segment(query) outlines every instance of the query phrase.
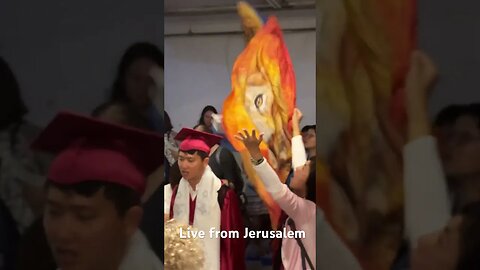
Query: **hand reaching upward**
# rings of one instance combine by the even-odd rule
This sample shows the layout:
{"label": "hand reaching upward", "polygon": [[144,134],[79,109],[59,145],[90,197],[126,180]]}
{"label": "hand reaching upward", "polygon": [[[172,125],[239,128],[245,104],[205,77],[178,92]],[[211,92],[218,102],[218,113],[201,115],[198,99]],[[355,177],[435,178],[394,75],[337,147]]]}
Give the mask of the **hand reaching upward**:
{"label": "hand reaching upward", "polygon": [[244,133],[240,132],[235,136],[235,138],[243,143],[247,149],[253,159],[258,160],[262,158],[263,157],[260,148],[260,144],[263,140],[263,134],[260,134],[258,138],[257,139],[256,131],[254,128],[251,133],[251,134],[246,130],[244,128],[243,132]]}
{"label": "hand reaching upward", "polygon": [[295,108],[293,113],[292,120],[293,137],[294,136],[300,135],[300,123],[303,117],[303,115],[301,111],[297,108]]}

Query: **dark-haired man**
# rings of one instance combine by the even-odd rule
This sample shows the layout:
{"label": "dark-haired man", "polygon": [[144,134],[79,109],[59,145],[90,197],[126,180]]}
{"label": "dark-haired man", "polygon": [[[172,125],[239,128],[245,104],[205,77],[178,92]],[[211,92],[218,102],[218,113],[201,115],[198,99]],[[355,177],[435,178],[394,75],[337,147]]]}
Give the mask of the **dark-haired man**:
{"label": "dark-haired man", "polygon": [[[212,171],[208,165],[211,147],[219,143],[222,137],[192,129],[183,128],[174,139],[182,142],[179,147],[178,164],[182,177],[178,185],[173,188],[170,207],[169,216],[182,223],[191,225],[200,231],[204,232],[206,236],[202,239],[205,249],[205,269],[212,270],[245,270],[245,254],[244,227],[240,212],[238,198],[233,190],[223,183]],[[221,231],[226,232],[238,232],[238,238],[222,238],[216,234]],[[213,229],[213,235],[209,234]]]}
{"label": "dark-haired man", "polygon": [[163,163],[163,139],[158,135],[112,124],[69,113],[59,113],[33,144],[33,148],[57,154],[49,170],[46,188],[46,206],[43,221],[47,239],[58,267],[62,270],[106,270],[163,269],[161,263],[151,250],[146,240],[138,229],[143,212],[139,202],[145,189],[145,177]]}

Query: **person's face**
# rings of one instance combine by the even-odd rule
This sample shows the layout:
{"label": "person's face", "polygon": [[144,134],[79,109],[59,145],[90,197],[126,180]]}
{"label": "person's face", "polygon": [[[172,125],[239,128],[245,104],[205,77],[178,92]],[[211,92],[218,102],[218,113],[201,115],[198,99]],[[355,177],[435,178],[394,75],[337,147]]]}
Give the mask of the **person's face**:
{"label": "person's face", "polygon": [[210,111],[206,111],[208,112],[205,112],[203,116],[203,120],[205,124],[207,127],[211,127],[212,125],[213,118],[212,115],[214,112]]}
{"label": "person's face", "polygon": [[135,231],[141,216],[141,208],[133,207],[126,213],[124,217],[120,217],[113,203],[106,199],[102,189],[91,197],[86,197],[73,193],[66,193],[54,187],[48,187],[47,192],[47,203],[43,220],[47,239],[58,266],[63,270],[117,269],[125,252],[128,240]]}
{"label": "person's face", "polygon": [[412,270],[455,270],[457,265],[460,251],[461,228],[462,220],[462,216],[456,216],[450,220],[449,224],[441,231],[432,233],[424,236],[419,239],[417,248],[414,249],[412,253],[411,260]]}
{"label": "person's face", "polygon": [[316,147],[316,134],[314,129],[310,129],[302,133],[302,136],[304,145],[306,149],[315,149]]}
{"label": "person's face", "polygon": [[128,98],[136,107],[140,108],[144,108],[150,105],[151,101],[150,92],[154,87],[154,82],[150,74],[152,68],[157,65],[151,60],[147,58],[139,58],[132,63],[126,72],[125,84],[126,94]]}
{"label": "person's face", "polygon": [[182,177],[188,181],[195,181],[201,178],[207,166],[209,161],[208,157],[202,160],[200,156],[196,154],[190,154],[180,151],[178,158],[178,163],[179,167]]}
{"label": "person's face", "polygon": [[477,121],[474,117],[466,115],[461,117],[451,126],[447,126],[440,129],[439,134],[439,147],[447,175],[455,177],[467,176],[473,174],[480,173],[480,129]]}

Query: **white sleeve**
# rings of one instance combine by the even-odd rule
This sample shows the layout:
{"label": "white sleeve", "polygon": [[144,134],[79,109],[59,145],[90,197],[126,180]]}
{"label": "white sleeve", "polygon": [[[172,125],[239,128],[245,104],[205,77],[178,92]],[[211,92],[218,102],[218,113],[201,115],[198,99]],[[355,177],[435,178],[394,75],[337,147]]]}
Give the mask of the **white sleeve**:
{"label": "white sleeve", "polygon": [[274,200],[283,193],[283,185],[284,185],[280,180],[277,174],[273,169],[268,163],[266,159],[264,159],[262,163],[256,166],[253,166],[258,176],[261,180],[265,186],[265,188],[272,196]]}
{"label": "white sleeve", "polygon": [[172,193],[173,191],[170,184],[168,184],[164,186],[164,214],[169,214],[170,212],[170,206]]}
{"label": "white sleeve", "polygon": [[430,136],[425,136],[410,142],[405,145],[403,154],[404,162],[404,179],[405,201],[405,227],[407,236],[412,246],[415,247],[420,236],[436,231],[444,227],[450,218],[450,211],[446,180],[436,145],[436,140]]}
{"label": "white sleeve", "polygon": [[303,140],[301,135],[297,135],[292,138],[292,166],[294,170],[299,167],[304,166],[307,160],[306,152],[304,147]]}

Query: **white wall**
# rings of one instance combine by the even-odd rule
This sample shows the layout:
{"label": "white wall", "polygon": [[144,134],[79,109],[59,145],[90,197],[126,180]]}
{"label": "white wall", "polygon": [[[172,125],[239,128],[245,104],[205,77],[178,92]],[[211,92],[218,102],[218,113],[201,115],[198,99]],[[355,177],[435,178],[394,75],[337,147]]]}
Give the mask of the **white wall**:
{"label": "white wall", "polygon": [[88,113],[96,106],[106,100],[116,67],[125,49],[131,44],[138,41],[149,41],[163,48],[163,2],[158,0],[142,0],[141,2],[104,0],[64,1],[57,0],[41,1],[1,0],[0,5],[0,53],[10,64],[16,75],[21,87],[23,96],[30,110],[27,118],[39,125],[44,125],[61,109],[69,109],[79,112]]}
{"label": "white wall", "polygon": [[[125,48],[135,41],[148,40],[163,48],[163,2],[158,0],[142,0],[141,5],[132,1],[94,0],[46,1],[24,0],[1,0],[0,5],[0,54],[8,61],[18,77],[24,98],[31,112],[27,117],[41,126],[49,121],[58,109],[67,108],[82,112],[88,112],[105,98],[113,77],[116,65]],[[441,78],[432,97],[432,113],[449,104],[480,101],[479,81],[480,51],[479,21],[477,11],[480,6],[479,1],[465,1],[455,6],[446,0],[426,0],[419,2],[419,46],[432,56],[439,67]],[[234,59],[243,46],[240,36],[209,36],[203,37],[166,38],[166,89],[167,100],[166,109],[171,112],[175,125],[191,125],[195,122],[200,109],[209,102],[218,107],[230,90],[229,75]],[[285,37],[297,72],[299,106],[306,111],[305,123],[313,122],[313,109],[308,109],[313,105],[314,73],[314,32],[308,33],[286,33]],[[183,29],[210,31],[239,28],[238,17],[234,16],[219,23],[210,17],[196,20],[194,24],[181,24],[172,19],[166,22],[166,33],[177,32]],[[278,13],[280,22],[284,28],[301,27],[315,22],[315,17]],[[197,95],[185,95],[191,103],[189,107],[173,97],[173,89],[183,94],[188,88],[197,90]],[[206,89],[213,89],[213,93],[207,95]],[[214,74],[207,81],[202,77]],[[200,62],[209,63],[199,68]],[[196,59],[194,63],[188,63],[189,59]]]}
{"label": "white wall", "polygon": [[[203,107],[210,104],[221,110],[224,100],[231,91],[230,75],[235,59],[244,47],[243,37],[239,34],[206,36],[168,36],[168,34],[177,33],[190,29],[194,32],[205,32],[230,31],[239,29],[239,18],[235,15],[217,18],[211,16],[207,18],[181,18],[165,19],[165,66],[165,109],[169,114],[175,129],[178,130],[182,127],[193,127],[197,122]],[[297,106],[305,113],[303,124],[315,124],[315,31],[307,32],[286,32],[284,35],[292,60],[296,74],[297,84]],[[280,24],[284,27],[298,28],[315,26],[315,16],[307,14],[279,17]]]}
{"label": "white wall", "polygon": [[444,107],[451,104],[460,104],[476,102],[480,102],[480,92],[479,88],[480,82],[480,20],[479,15],[480,1],[463,1],[455,2],[444,0],[424,0],[418,1],[419,15],[419,47],[424,50],[431,56],[438,67],[440,78],[431,98],[431,111],[435,114]]}

